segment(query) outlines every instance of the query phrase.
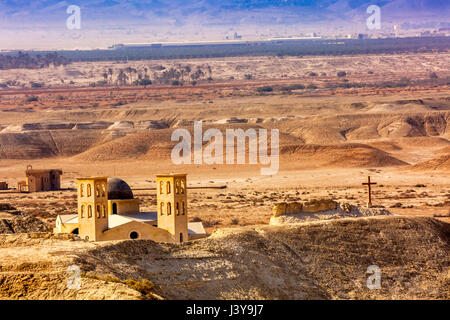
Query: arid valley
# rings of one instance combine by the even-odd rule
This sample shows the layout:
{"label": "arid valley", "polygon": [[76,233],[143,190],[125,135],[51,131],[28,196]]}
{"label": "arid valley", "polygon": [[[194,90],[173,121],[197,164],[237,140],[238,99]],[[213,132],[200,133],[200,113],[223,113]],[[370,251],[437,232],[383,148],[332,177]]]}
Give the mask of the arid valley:
{"label": "arid valley", "polygon": [[[446,52],[402,54],[300,57],[258,57],[116,62],[77,62],[70,65],[33,70],[0,70],[0,83],[11,83],[8,88],[0,88],[0,179],[11,187],[0,192],[0,204],[11,206],[0,212],[0,280],[0,297],[16,299],[143,299],[450,299],[450,54]],[[120,177],[130,185],[144,210],[156,211],[156,173],[179,172],[188,174],[188,214],[190,220],[202,222],[209,237],[182,244],[163,244],[144,239],[93,243],[78,239],[73,235],[51,235],[57,215],[77,213],[76,178],[84,176]],[[203,121],[204,129],[279,129],[279,171],[272,175],[260,175],[261,164],[192,164],[174,165],[171,160],[171,152],[176,143],[170,140],[173,129],[184,128],[192,132],[194,121]],[[280,203],[329,199],[359,207],[367,205],[367,175],[377,184],[372,189],[373,207],[388,210],[392,215],[306,221],[300,224],[269,225],[274,206]],[[117,85],[113,79],[119,69],[129,67],[156,78],[169,68],[196,70],[201,67],[210,78],[182,85],[155,83],[145,86]],[[61,191],[20,193],[16,188],[28,165],[37,168],[62,168]],[[82,266],[82,291],[74,292],[64,287],[67,267],[73,264]],[[383,289],[372,291],[365,288],[367,266],[377,264],[383,272]],[[5,227],[19,211],[31,219],[28,227],[23,221],[15,233]],[[46,83],[42,86],[30,88],[30,83]],[[106,79],[103,85],[89,85]]]}

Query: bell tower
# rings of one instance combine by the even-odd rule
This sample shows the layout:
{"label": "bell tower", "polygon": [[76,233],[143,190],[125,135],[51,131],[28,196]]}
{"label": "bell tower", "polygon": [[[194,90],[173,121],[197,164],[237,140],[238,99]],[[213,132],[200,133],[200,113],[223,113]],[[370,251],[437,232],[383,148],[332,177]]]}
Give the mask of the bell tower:
{"label": "bell tower", "polygon": [[79,235],[81,239],[92,241],[97,241],[101,240],[102,234],[108,227],[108,219],[107,208],[108,204],[107,181],[107,177],[94,177],[92,178],[81,178],[77,179],[78,216],[79,228]]}
{"label": "bell tower", "polygon": [[168,174],[166,175],[157,175],[157,221],[158,227],[166,230],[174,236],[174,242],[179,243],[188,241],[187,202],[187,185],[186,174]]}

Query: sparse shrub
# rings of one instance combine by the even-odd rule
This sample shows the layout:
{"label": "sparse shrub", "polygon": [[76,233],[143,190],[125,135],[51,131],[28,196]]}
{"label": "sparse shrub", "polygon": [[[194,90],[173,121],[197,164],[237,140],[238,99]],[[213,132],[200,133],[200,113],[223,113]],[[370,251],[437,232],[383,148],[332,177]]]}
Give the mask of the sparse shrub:
{"label": "sparse shrub", "polygon": [[159,70],[159,71],[167,69],[163,66],[161,65],[157,65],[159,66],[154,67],[154,70]]}
{"label": "sparse shrub", "polygon": [[133,82],[134,85],[142,85],[144,86],[153,84],[151,83],[153,82],[149,79],[138,79]]}
{"label": "sparse shrub", "polygon": [[317,89],[318,87],[316,85],[312,84],[308,84],[306,88],[309,89]]}
{"label": "sparse shrub", "polygon": [[270,86],[262,86],[264,87],[259,87],[258,86],[257,91],[261,93],[264,92],[272,92],[273,90],[274,89]]}
{"label": "sparse shrub", "polygon": [[254,78],[253,77],[252,74],[245,74],[245,76],[244,76],[246,80],[250,80]]}
{"label": "sparse shrub", "polygon": [[301,84],[291,84],[293,85],[285,86],[284,86],[280,88],[282,91],[286,91],[297,90],[305,89],[305,86]]}
{"label": "sparse shrub", "polygon": [[434,72],[433,72],[429,75],[430,79],[438,79],[438,77],[436,73]]}
{"label": "sparse shrub", "polygon": [[36,96],[31,96],[27,98],[26,101],[29,102],[34,102],[39,100],[40,99]]}
{"label": "sparse shrub", "polygon": [[115,106],[119,106],[127,104],[126,103],[126,102],[119,100],[119,101],[112,105]]}
{"label": "sparse shrub", "polygon": [[345,71],[339,71],[337,74],[338,77],[345,77],[347,75]]}
{"label": "sparse shrub", "polygon": [[310,71],[309,76],[314,77],[318,76],[319,75],[315,72],[311,72]]}
{"label": "sparse shrub", "polygon": [[398,202],[390,206],[390,208],[400,208],[404,205],[402,203]]}
{"label": "sparse shrub", "polygon": [[234,218],[231,220],[231,224],[234,225],[238,225],[239,223],[239,219],[238,218]]}
{"label": "sparse shrub", "polygon": [[30,83],[32,88],[41,88],[43,85],[40,83],[32,82]]}
{"label": "sparse shrub", "polygon": [[207,221],[203,221],[204,228],[205,227],[211,227],[219,224],[219,222],[214,220],[205,220]]}
{"label": "sparse shrub", "polygon": [[420,188],[426,187],[426,185],[422,184],[416,184],[415,187]]}
{"label": "sparse shrub", "polygon": [[135,290],[148,297],[152,297],[155,286],[152,282],[146,279],[141,280],[143,281],[138,281],[130,279],[128,279],[124,281],[126,285]]}

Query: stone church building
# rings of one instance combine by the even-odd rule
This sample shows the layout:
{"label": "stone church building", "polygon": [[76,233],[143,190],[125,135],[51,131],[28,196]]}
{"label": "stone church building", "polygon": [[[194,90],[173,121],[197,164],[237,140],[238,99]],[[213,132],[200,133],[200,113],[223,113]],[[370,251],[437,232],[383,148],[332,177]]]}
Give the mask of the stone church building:
{"label": "stone church building", "polygon": [[28,192],[51,191],[60,190],[60,177],[62,174],[62,169],[33,169],[31,165],[28,165],[25,172],[26,176],[26,180],[18,182],[18,192]]}
{"label": "stone church building", "polygon": [[77,234],[83,239],[91,241],[121,240],[130,239],[148,239],[160,242],[172,242],[179,243],[204,237],[206,233],[201,222],[188,222],[186,174],[169,174],[165,175],[157,175],[157,212],[141,212],[139,206],[139,199],[134,198],[133,192],[126,182],[117,178],[98,177],[88,178],[77,178],[78,215],[59,215],[56,220],[55,233],[72,233]]}

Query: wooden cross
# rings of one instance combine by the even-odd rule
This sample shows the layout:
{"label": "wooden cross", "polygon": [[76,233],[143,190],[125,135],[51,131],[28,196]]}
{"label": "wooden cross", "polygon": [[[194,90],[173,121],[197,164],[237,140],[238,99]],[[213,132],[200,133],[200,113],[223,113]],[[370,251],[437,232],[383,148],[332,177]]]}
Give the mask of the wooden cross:
{"label": "wooden cross", "polygon": [[369,175],[366,182],[361,184],[363,185],[367,185],[368,189],[368,201],[367,206],[368,208],[372,207],[371,190],[371,185],[376,185],[377,183],[375,182],[371,182],[370,177]]}

